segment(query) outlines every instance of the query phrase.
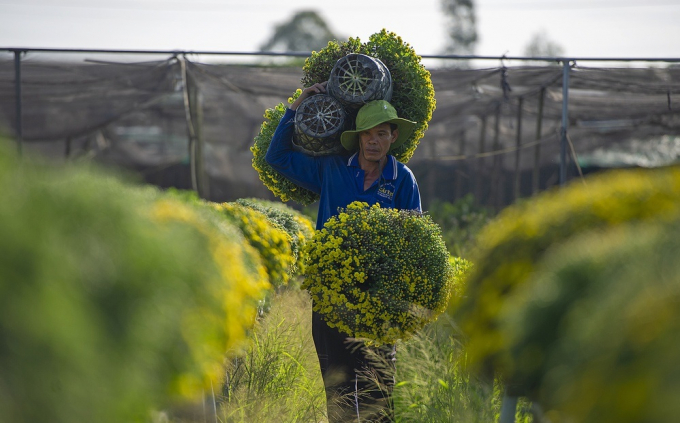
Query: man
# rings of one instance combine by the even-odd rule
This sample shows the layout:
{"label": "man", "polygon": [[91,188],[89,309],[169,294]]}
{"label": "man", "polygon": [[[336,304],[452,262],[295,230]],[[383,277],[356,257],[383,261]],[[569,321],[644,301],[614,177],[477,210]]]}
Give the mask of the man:
{"label": "man", "polygon": [[[358,112],[356,120],[356,130],[342,132],[340,141],[349,154],[314,157],[293,149],[292,141],[296,108],[310,95],[326,92],[326,82],[307,87],[284,114],[275,132],[265,158],[272,167],[297,184],[320,195],[318,215],[316,225],[318,231],[328,219],[339,214],[338,209],[343,208],[355,201],[363,201],[370,205],[378,203],[385,208],[410,209],[421,211],[420,195],[414,175],[408,168],[388,153],[400,145],[410,137],[416,123],[398,117],[396,111],[387,101],[378,100],[367,103]],[[384,347],[376,352],[386,360],[388,366],[378,366],[371,362],[368,350],[334,328],[330,328],[319,314],[314,312],[312,318],[312,333],[325,385],[328,406],[329,422],[342,422],[349,418],[355,421],[363,421],[375,406],[391,413],[390,394],[394,379],[394,364],[396,352],[393,345]],[[376,374],[383,382],[387,392],[380,392],[361,376],[366,372]]]}

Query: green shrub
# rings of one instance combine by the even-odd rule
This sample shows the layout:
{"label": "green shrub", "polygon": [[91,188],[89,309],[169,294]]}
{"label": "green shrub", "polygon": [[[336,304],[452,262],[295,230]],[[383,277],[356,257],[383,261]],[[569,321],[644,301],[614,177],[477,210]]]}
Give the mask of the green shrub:
{"label": "green shrub", "polygon": [[460,257],[468,257],[475,243],[477,234],[491,219],[492,212],[482,207],[475,206],[473,194],[469,194],[453,203],[436,200],[429,205],[427,212],[431,216],[433,221],[442,227],[442,235],[449,251],[453,256]]}
{"label": "green shrub", "polygon": [[275,287],[279,287],[287,285],[294,271],[295,259],[292,253],[291,244],[291,238],[281,226],[272,223],[266,215],[255,209],[235,203],[222,203],[220,204],[213,204],[214,208],[224,215],[231,222],[241,229],[248,243],[257,250],[267,271],[270,283]]}
{"label": "green shrub", "polygon": [[186,227],[201,234],[207,244],[208,253],[203,259],[211,263],[217,274],[206,274],[200,293],[205,304],[191,304],[191,298],[184,298],[190,306],[182,323],[182,333],[190,347],[192,358],[201,365],[199,378],[192,374],[180,375],[176,389],[184,396],[193,397],[215,383],[220,383],[223,373],[222,359],[245,338],[246,332],[254,324],[259,304],[263,301],[271,288],[265,267],[257,250],[249,245],[239,229],[231,224],[206,203],[192,201],[187,205],[179,203],[172,198],[160,198],[154,202],[150,215],[155,221],[170,226]]}
{"label": "green shrub", "polygon": [[[79,167],[59,168],[44,163],[36,164],[26,156],[19,160],[4,144],[0,145],[0,361],[0,417],[5,422],[112,422],[145,420],[151,407],[164,404],[171,393],[196,394],[207,380],[219,375],[224,353],[244,338],[243,322],[253,319],[257,298],[267,283],[253,268],[246,268],[238,230],[196,224],[200,219],[152,189],[136,189],[101,171]],[[178,214],[195,222],[188,225],[175,218]]]}
{"label": "green shrub", "polygon": [[451,307],[451,311],[469,338],[467,349],[473,363],[480,364],[505,372],[511,366],[510,359],[505,352],[508,347],[506,336],[500,329],[499,313],[505,301],[510,301],[516,290],[532,275],[535,265],[550,247],[565,241],[581,232],[599,228],[613,227],[637,221],[660,221],[674,219],[680,210],[680,169],[613,171],[588,178],[585,185],[579,181],[561,189],[545,193],[532,200],[506,208],[481,231],[472,261],[476,264],[467,281],[465,295]]}
{"label": "green shrub", "polygon": [[[371,35],[368,42],[362,44],[358,38],[351,38],[345,42],[330,41],[324,49],[314,53],[304,62],[302,84],[304,88],[329,79],[331,71],[337,60],[350,53],[361,53],[380,59],[390,71],[393,83],[393,95],[391,101],[399,116],[417,122],[416,126],[411,136],[399,147],[391,153],[400,161],[406,163],[412,156],[427,128],[435,107],[434,89],[431,80],[430,74],[420,62],[422,58],[418,57],[412,47],[395,34],[384,30]],[[266,152],[276,128],[285,111],[287,106],[281,103],[272,109],[267,109],[264,114],[265,120],[251,150],[253,154],[253,166],[258,172],[261,180],[273,193],[283,201],[293,200],[306,205],[318,200],[318,195],[293,183],[272,168],[264,159]],[[302,91],[298,89],[293,97],[288,100],[290,104]]]}
{"label": "green shrub", "polygon": [[659,422],[674,421],[680,410],[677,399],[680,394],[680,365],[677,358],[680,353],[680,278],[680,224],[671,225],[632,225],[609,230],[586,233],[550,251],[537,267],[535,276],[522,286],[504,310],[502,327],[508,337],[514,365],[513,374],[518,381],[532,388],[531,392],[540,402],[553,422],[569,421],[606,423]]}
{"label": "green shrub", "polygon": [[241,205],[254,209],[264,214],[270,221],[279,226],[290,236],[292,253],[295,260],[295,274],[301,274],[304,272],[304,264],[305,260],[302,248],[307,241],[311,240],[314,233],[314,225],[310,219],[301,213],[289,207],[282,203],[252,198],[240,199],[235,202]]}
{"label": "green shrub", "polygon": [[412,211],[380,208],[378,204],[369,207],[367,203],[353,202],[337,216],[331,218],[307,245],[308,252],[307,277],[302,286],[309,291],[314,301],[314,310],[322,314],[328,324],[355,338],[368,338],[377,344],[388,343],[407,338],[443,312],[452,292],[455,278],[439,229],[428,216]]}

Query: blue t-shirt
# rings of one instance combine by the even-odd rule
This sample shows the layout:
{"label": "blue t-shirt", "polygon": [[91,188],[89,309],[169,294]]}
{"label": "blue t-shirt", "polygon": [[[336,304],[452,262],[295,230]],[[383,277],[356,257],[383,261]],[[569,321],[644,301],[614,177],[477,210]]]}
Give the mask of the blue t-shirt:
{"label": "blue t-shirt", "polygon": [[364,191],[364,172],[360,167],[357,153],[350,155],[311,156],[294,149],[292,143],[295,111],[287,109],[274,134],[265,159],[272,167],[296,184],[320,195],[319,206],[316,228],[321,229],[326,221],[331,217],[339,214],[338,208],[343,208],[355,201],[362,201],[371,205],[378,203],[385,208],[408,209],[421,211],[421,200],[416,180],[410,169],[391,155],[387,155],[387,162],[380,176],[368,189]]}

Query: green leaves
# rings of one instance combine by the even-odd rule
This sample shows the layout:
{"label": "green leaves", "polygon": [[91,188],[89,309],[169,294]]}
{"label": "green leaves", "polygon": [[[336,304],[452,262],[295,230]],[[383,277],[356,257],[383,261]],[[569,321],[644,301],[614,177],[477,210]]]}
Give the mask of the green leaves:
{"label": "green leaves", "polygon": [[450,310],[469,339],[466,347],[473,369],[502,375],[515,395],[536,396],[543,405],[565,412],[566,421],[665,421],[678,412],[672,401],[659,398],[680,393],[680,387],[669,374],[680,371],[663,358],[677,355],[679,335],[677,309],[679,284],[677,276],[677,236],[680,218],[680,171],[676,166],[663,169],[643,169],[611,171],[592,176],[584,184],[580,181],[505,209],[480,232],[474,257],[475,267],[459,300]]}
{"label": "green leaves", "polygon": [[253,324],[258,300],[269,285],[243,247],[242,237],[236,228],[224,226],[152,188],[143,188],[119,181],[118,176],[83,166],[58,167],[34,162],[29,156],[18,160],[3,143],[0,147],[0,255],[0,414],[2,421],[100,422],[143,421],[151,407],[162,407],[173,394],[197,394],[210,378],[218,379],[225,352],[244,338],[246,326]]}

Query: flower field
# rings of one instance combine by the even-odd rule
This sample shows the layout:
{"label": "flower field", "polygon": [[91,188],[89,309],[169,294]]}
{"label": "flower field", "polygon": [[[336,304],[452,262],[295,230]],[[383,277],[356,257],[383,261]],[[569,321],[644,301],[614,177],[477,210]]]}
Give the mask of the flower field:
{"label": "flower field", "polygon": [[678,294],[680,279],[675,268],[678,262],[677,229],[680,222],[680,171],[676,166],[662,169],[619,170],[602,173],[507,208],[480,231],[471,260],[475,263],[462,294],[450,304],[449,312],[465,334],[470,369],[483,377],[502,377],[509,393],[529,398],[540,406],[547,420],[553,422],[660,422],[672,420],[678,411],[677,402],[671,399],[679,394],[676,360],[666,361],[677,354],[679,334]]}
{"label": "flower field", "polygon": [[[221,205],[200,200],[193,193],[153,188],[81,163],[64,167],[18,157],[2,143],[0,147],[0,397],[0,421],[200,423],[205,422],[325,422],[325,398],[311,334],[312,299],[323,308],[355,310],[336,323],[340,329],[379,342],[397,340],[397,380],[393,397],[396,419],[401,422],[498,422],[504,395],[521,396],[515,417],[518,422],[667,422],[677,416],[679,332],[680,172],[674,168],[609,172],[521,202],[492,217],[471,209],[470,198],[457,205],[438,205],[432,216],[354,204],[316,233],[308,217],[281,203],[248,198]],[[381,300],[362,311],[361,299],[373,296]],[[452,244],[466,256],[451,256]],[[371,334],[366,328],[389,329]],[[401,275],[390,283],[389,274]]]}
{"label": "flower field", "polygon": [[[55,165],[19,157],[3,143],[0,156],[0,188],[4,199],[0,206],[0,293],[0,413],[3,421],[21,422],[146,421],[198,422],[209,418],[221,421],[268,421],[325,421],[325,398],[310,332],[311,297],[300,288],[314,260],[308,247],[315,236],[311,220],[281,203],[252,199],[220,204],[203,201],[190,192],[156,189],[84,164]],[[488,415],[497,406],[499,391],[491,389],[476,392]],[[441,269],[466,268],[466,260],[450,257],[440,243]],[[409,396],[422,380],[399,385]],[[414,336],[422,344],[432,324]],[[410,410],[421,415],[428,407],[422,398],[419,408]],[[435,352],[449,361],[450,347]],[[434,387],[441,387],[439,370]],[[413,376],[422,379],[422,372],[413,372]],[[411,215],[411,225],[420,221]],[[443,312],[445,302],[435,307]]]}

